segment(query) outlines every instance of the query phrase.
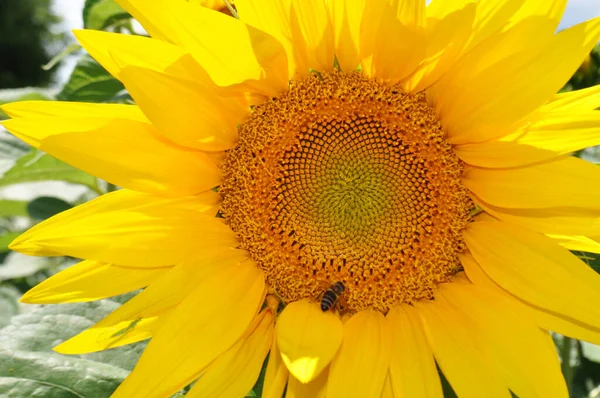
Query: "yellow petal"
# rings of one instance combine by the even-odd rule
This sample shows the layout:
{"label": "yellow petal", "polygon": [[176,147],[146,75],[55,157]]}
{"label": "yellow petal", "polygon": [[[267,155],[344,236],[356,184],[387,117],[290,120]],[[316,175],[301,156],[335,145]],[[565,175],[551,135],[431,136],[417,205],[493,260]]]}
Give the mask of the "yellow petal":
{"label": "yellow petal", "polygon": [[558,26],[567,5],[567,0],[528,0],[523,2],[521,7],[513,17],[511,17],[508,27],[509,28],[520,21],[527,18],[538,17],[543,17],[552,20],[555,26]]}
{"label": "yellow petal", "polygon": [[325,398],[326,394],[329,371],[328,367],[315,379],[308,383],[302,383],[291,374],[289,376],[285,398]]}
{"label": "yellow petal", "polygon": [[[397,18],[398,10],[398,3],[395,8],[386,0],[368,0],[365,6],[360,35],[360,53],[362,62],[363,72],[370,76],[376,77],[394,83],[399,81],[413,73],[425,55],[425,36],[421,27],[405,24]],[[399,58],[403,62],[398,62]]]}
{"label": "yellow petal", "polygon": [[158,328],[162,320],[169,315],[171,310],[169,310],[155,316],[141,317],[135,319],[122,321],[109,328],[90,328],[53,348],[54,351],[63,354],[85,354],[119,347],[148,339],[152,337]]}
{"label": "yellow petal", "polygon": [[[508,31],[491,37],[460,60],[428,93],[449,135],[449,141],[453,144],[481,142],[507,134],[525,117],[542,105],[567,82],[596,43],[600,33],[600,17],[565,30],[551,37],[554,24],[549,20],[526,19]],[[535,35],[536,41],[530,40]]]}
{"label": "yellow petal", "polygon": [[146,69],[135,67],[125,67],[121,73],[121,79],[138,105],[162,134],[169,139],[181,145],[207,151],[221,151],[232,148],[237,141],[237,125],[242,123],[248,109],[241,103],[235,100],[221,97],[208,86],[175,78],[166,74]]}
{"label": "yellow petal", "polygon": [[236,246],[236,238],[229,228],[211,213],[202,213],[213,209],[219,198],[218,194],[209,191],[199,196],[176,199],[161,199],[148,195],[125,190],[121,190],[105,195],[57,215],[31,228],[11,243],[11,249],[25,254],[43,256],[60,254],[81,258],[129,266],[150,267],[162,267],[193,259],[201,254],[203,250]]}
{"label": "yellow petal", "polygon": [[[572,319],[564,317],[558,314],[547,311],[542,308],[520,301],[529,308],[529,315],[537,325],[543,329],[556,332],[574,338],[590,342],[600,346],[600,328],[594,328],[590,326],[579,323]],[[461,256],[461,262],[470,280],[475,284],[502,293],[506,293],[500,287],[487,276],[471,255],[467,253]]]}
{"label": "yellow petal", "polygon": [[525,227],[532,230],[546,234],[557,234],[578,235],[593,236],[600,235],[600,211],[595,210],[560,207],[541,209],[526,208],[520,209],[512,209],[496,207],[482,201],[476,198],[477,204],[481,207],[488,213],[501,220]]}
{"label": "yellow petal", "polygon": [[555,152],[534,146],[513,142],[506,142],[493,140],[488,142],[473,144],[458,145],[454,147],[456,155],[466,163],[473,166],[488,168],[506,168],[524,166],[542,162],[550,160],[559,156],[560,154]]}
{"label": "yellow petal", "polygon": [[486,346],[478,335],[474,334],[468,324],[468,319],[463,312],[450,305],[442,296],[433,301],[416,303],[415,307],[422,321],[424,331],[437,363],[457,395],[462,398],[498,397],[507,398],[511,396],[507,387],[499,374],[499,370],[492,359],[486,353],[484,349]]}
{"label": "yellow petal", "polygon": [[[144,28],[152,37],[167,41],[173,42],[177,42],[177,37],[172,26],[168,23],[169,21],[165,13],[163,0],[116,0],[114,1],[127,11],[137,20],[142,24]],[[177,2],[182,0],[173,0]]]}
{"label": "yellow petal", "polygon": [[560,112],[567,111],[588,111],[600,108],[600,85],[596,85],[591,87],[579,90],[557,94],[553,97],[552,101],[541,108],[541,111],[546,112],[552,112],[556,111]]}
{"label": "yellow petal", "polygon": [[288,68],[286,54],[281,44],[273,37],[239,20],[207,8],[185,2],[180,1],[165,3],[165,11],[173,16],[173,21],[178,37],[183,45],[206,71],[218,86],[238,86],[242,89],[249,90],[269,96],[277,96],[288,88]]}
{"label": "yellow petal", "polygon": [[149,398],[170,396],[197,378],[208,365],[233,345],[242,335],[257,313],[264,298],[265,288],[264,275],[253,262],[246,262],[233,267],[228,267],[213,273],[200,281],[187,296],[173,311],[156,332],[131,375],[116,389],[113,398]]}
{"label": "yellow petal", "polygon": [[392,335],[392,344],[390,348],[391,355],[389,377],[395,395],[402,397],[414,397],[443,398],[443,394],[440,380],[431,349],[426,341],[419,317],[414,307],[405,305],[390,309],[386,319]]}
{"label": "yellow petal", "polygon": [[540,119],[528,126],[523,133],[518,135],[511,139],[511,141],[521,144],[532,146],[562,154],[567,154],[582,149],[593,146],[600,145],[600,112],[596,111],[572,111],[550,112],[542,113]]}
{"label": "yellow petal", "polygon": [[170,268],[133,268],[85,260],[62,271],[41,282],[22,296],[20,302],[34,304],[45,304],[68,303],[92,301],[125,293],[145,287],[164,274]]}
{"label": "yellow petal", "polygon": [[[166,42],[137,35],[129,35],[93,30],[75,30],[74,34],[79,42],[93,58],[97,60],[110,74],[119,79],[123,65],[134,65],[162,72],[192,81],[207,75],[188,53],[184,49]],[[114,56],[119,55],[119,62]]]}
{"label": "yellow petal", "polygon": [[338,317],[332,312],[322,312],[317,303],[306,300],[289,303],[279,317],[277,324],[277,336],[278,346],[283,360],[290,372],[303,383],[307,383],[316,378],[330,362],[341,344],[343,333],[343,327]]}
{"label": "yellow petal", "polygon": [[545,236],[504,222],[480,221],[470,224],[464,233],[464,239],[470,251],[488,276],[504,289],[524,301],[549,311],[557,313],[595,327],[599,327],[600,311],[595,304],[600,298],[600,276],[575,256]]}
{"label": "yellow petal", "polygon": [[[109,115],[94,117],[82,115],[75,117],[28,117],[3,121],[2,125],[14,135],[33,146],[46,152],[82,170],[122,187],[167,197],[176,197],[201,193],[219,184],[221,177],[220,171],[215,163],[205,154],[177,146],[160,139],[150,123],[118,118]],[[28,106],[38,106],[32,103]]]}
{"label": "yellow petal", "polygon": [[[390,379],[391,379],[390,375],[388,374],[385,381],[381,396],[381,398],[394,398],[394,393]],[[399,397],[403,395],[398,394]]]}
{"label": "yellow petal", "polygon": [[428,18],[425,30],[426,44],[424,58],[418,68],[401,84],[407,92],[419,92],[430,86],[442,77],[454,64],[459,58],[471,34],[471,28],[475,19],[476,6],[473,2],[463,8],[446,15],[442,19]]}
{"label": "yellow petal", "polygon": [[426,0],[391,0],[390,3],[396,11],[396,16],[404,25],[421,26],[421,27],[425,25],[426,17]]}
{"label": "yellow petal", "polygon": [[328,10],[325,0],[315,0],[308,2],[301,0],[292,0],[292,10],[297,15],[299,28],[302,35],[308,62],[308,68],[324,71],[331,71],[333,68],[334,54],[334,37]]}
{"label": "yellow petal", "polygon": [[271,310],[266,310],[256,318],[249,328],[249,335],[239,341],[214,361],[185,396],[190,398],[233,397],[243,397],[250,391],[258,379],[264,360],[268,353],[273,336],[273,329],[274,317]]}
{"label": "yellow petal", "polygon": [[48,117],[75,118],[85,116],[92,118],[106,118],[109,114],[112,118],[119,119],[126,119],[135,121],[148,123],[148,120],[140,109],[136,105],[113,104],[105,104],[87,103],[60,101],[20,101],[1,105],[0,109],[12,118],[31,118]]}
{"label": "yellow petal", "polygon": [[330,398],[355,396],[353,397],[377,397],[381,394],[388,371],[390,356],[389,348],[391,341],[389,328],[386,324],[385,319],[381,313],[371,310],[364,310],[352,316],[344,325],[344,335],[342,344],[331,365],[326,396]]}
{"label": "yellow petal", "polygon": [[[304,75],[308,72],[308,62],[303,40],[296,36],[301,34],[298,30],[298,20],[296,11],[292,13],[291,0],[263,0],[259,2],[251,0],[237,0],[235,4],[241,19],[250,25],[269,34],[278,40],[284,48],[288,58],[289,76],[291,77],[297,74]],[[301,46],[293,45],[300,42]],[[296,29],[291,29],[293,24]]]}
{"label": "yellow petal", "polygon": [[331,19],[331,24],[334,32],[335,54],[338,63],[341,70],[347,72],[354,71],[360,63],[359,44],[361,22],[366,0],[334,0],[328,2]]}
{"label": "yellow petal", "polygon": [[600,170],[595,165],[580,159],[566,156],[562,156],[554,160],[529,167],[508,169],[491,169],[469,168],[464,174],[462,180],[465,186],[482,200],[497,207],[514,208],[534,208],[568,207],[586,209],[590,209],[590,217],[594,214],[592,210],[600,210],[600,184],[590,184],[590,181],[600,181]]}
{"label": "yellow petal", "polygon": [[274,334],[264,379],[262,394],[262,398],[281,398],[283,394],[288,378],[289,372],[281,356],[277,342],[277,335]]}
{"label": "yellow petal", "polygon": [[55,348],[59,352],[69,354],[79,354],[99,351],[145,339],[151,337],[159,324],[202,280],[223,269],[233,269],[247,258],[243,251],[230,249],[214,251],[205,255],[191,263],[175,266],[137,295],[93,326]]}
{"label": "yellow petal", "polygon": [[600,243],[597,241],[585,236],[552,235],[546,235],[554,240],[563,247],[567,248],[569,250],[581,251],[593,253],[600,253]]}
{"label": "yellow petal", "polygon": [[[472,333],[481,335],[507,383],[508,387],[519,397],[569,397],[562,374],[554,345],[548,341],[548,332],[542,331],[532,322],[529,309],[507,294],[467,284],[447,283],[441,285],[436,297],[441,294],[456,308],[460,308],[470,319],[473,326]],[[529,354],[524,357],[523,352]]]}

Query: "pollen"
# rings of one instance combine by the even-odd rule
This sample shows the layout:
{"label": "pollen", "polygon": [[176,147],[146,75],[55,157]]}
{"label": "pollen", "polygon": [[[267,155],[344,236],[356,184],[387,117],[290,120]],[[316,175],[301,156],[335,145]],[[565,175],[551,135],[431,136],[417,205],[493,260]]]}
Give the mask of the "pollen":
{"label": "pollen", "polygon": [[460,269],[459,254],[466,249],[460,234],[470,220],[469,212],[473,206],[466,189],[460,181],[463,166],[446,140],[442,126],[422,93],[412,95],[357,73],[332,72],[324,74],[312,74],[302,79],[291,81],[288,92],[254,108],[248,119],[239,128],[238,146],[228,151],[222,163],[224,180],[219,192],[223,195],[222,214],[239,238],[240,244],[263,270],[274,292],[285,302],[308,298],[316,300],[335,282],[344,282],[344,311],[353,312],[370,308],[386,313],[393,305],[431,299],[438,284],[450,280]]}

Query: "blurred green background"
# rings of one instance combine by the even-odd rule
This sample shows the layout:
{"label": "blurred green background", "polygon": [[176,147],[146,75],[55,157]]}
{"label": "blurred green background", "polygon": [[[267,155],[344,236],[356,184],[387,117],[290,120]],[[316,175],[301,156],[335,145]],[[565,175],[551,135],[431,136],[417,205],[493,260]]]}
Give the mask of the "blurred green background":
{"label": "blurred green background", "polygon": [[[77,261],[68,257],[33,258],[10,252],[7,245],[22,231],[43,220],[113,189],[111,185],[32,148],[10,136],[0,128],[0,396],[68,398],[75,397],[106,398],[132,369],[146,343],[142,343],[88,355],[63,356],[50,351],[53,346],[95,323],[128,299],[131,295],[96,302],[53,306],[22,305],[18,303],[19,296],[33,286]],[[0,0],[0,103],[32,99],[128,103],[130,99],[121,84],[81,50],[53,10],[51,0]],[[557,354],[561,356],[563,371],[573,398],[600,397],[600,347],[555,335]],[[127,13],[111,0],[86,0],[80,16],[84,27],[133,34],[144,34]],[[600,84],[600,45],[590,55],[563,90],[574,90]],[[598,255],[587,253],[575,253],[595,269],[600,271],[600,259]],[[599,152],[595,147],[575,154],[597,163]],[[76,64],[71,73],[64,73],[65,60]],[[260,381],[247,396],[260,396]],[[448,398],[454,396],[446,382],[445,387]],[[6,117],[0,111],[0,119]]]}

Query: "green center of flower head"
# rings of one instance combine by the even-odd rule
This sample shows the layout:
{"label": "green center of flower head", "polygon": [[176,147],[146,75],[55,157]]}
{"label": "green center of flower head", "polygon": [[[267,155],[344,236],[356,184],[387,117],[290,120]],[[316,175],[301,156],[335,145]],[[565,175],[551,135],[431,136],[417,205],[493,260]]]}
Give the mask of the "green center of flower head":
{"label": "green center of flower head", "polygon": [[385,312],[394,305],[432,298],[436,285],[447,280],[460,269],[458,255],[465,249],[460,234],[469,220],[470,202],[467,191],[460,182],[462,164],[446,141],[441,125],[422,94],[410,95],[356,73],[336,73],[313,75],[291,83],[287,93],[254,108],[253,113],[239,129],[239,144],[228,152],[222,166],[225,178],[220,190],[224,198],[222,212],[233,230],[239,235],[241,245],[265,272],[268,282],[285,302],[308,298],[315,299],[336,282],[344,283],[344,311],[352,312],[367,308]]}

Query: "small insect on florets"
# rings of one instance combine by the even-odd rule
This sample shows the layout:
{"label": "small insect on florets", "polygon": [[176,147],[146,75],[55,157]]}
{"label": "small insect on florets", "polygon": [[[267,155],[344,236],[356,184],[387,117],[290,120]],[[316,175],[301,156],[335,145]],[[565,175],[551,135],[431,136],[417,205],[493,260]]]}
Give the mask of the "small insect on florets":
{"label": "small insect on florets", "polygon": [[345,290],[345,285],[341,282],[337,282],[329,287],[325,292],[321,300],[321,308],[324,313],[334,307]]}

